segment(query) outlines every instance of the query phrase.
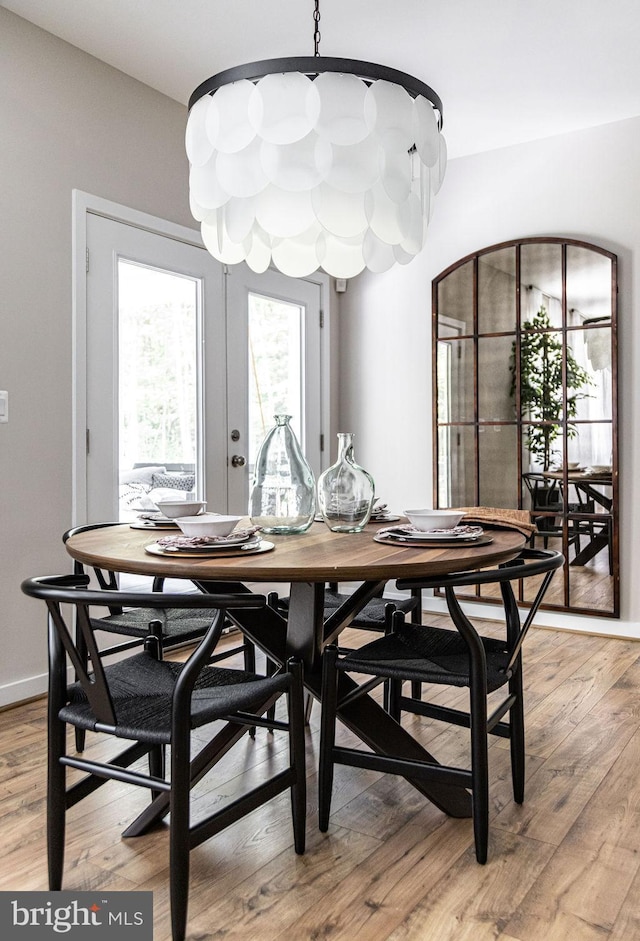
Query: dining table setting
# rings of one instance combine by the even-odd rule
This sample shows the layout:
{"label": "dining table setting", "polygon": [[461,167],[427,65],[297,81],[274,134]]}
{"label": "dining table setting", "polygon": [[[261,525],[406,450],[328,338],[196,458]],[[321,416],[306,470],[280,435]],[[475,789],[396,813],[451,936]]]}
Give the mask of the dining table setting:
{"label": "dining table setting", "polygon": [[[527,541],[527,514],[516,511],[486,511],[482,522],[479,508],[471,508],[468,516],[463,511],[440,511],[445,522],[455,519],[455,525],[426,526],[381,506],[379,517],[361,526],[357,532],[339,532],[314,519],[303,533],[265,533],[250,518],[205,512],[203,507],[188,516],[167,517],[164,508],[130,522],[90,527],[69,537],[66,550],[78,563],[124,573],[162,578],[188,579],[203,592],[217,593],[267,583],[282,583],[290,595],[286,616],[273,605],[257,614],[250,608],[233,610],[228,616],[275,664],[284,664],[291,656],[303,660],[305,688],[317,699],[321,698],[321,657],[324,646],[335,641],[370,600],[382,594],[387,583],[396,579],[443,575],[495,565],[516,557]],[[432,756],[369,696],[340,709],[340,718],[377,752],[404,750],[405,756],[429,760]],[[439,807],[454,816],[469,816],[471,808],[467,790],[433,783],[412,782]],[[324,594],[328,582],[357,583],[345,602],[325,617]]]}
{"label": "dining table setting", "polygon": [[[431,579],[498,566],[519,556],[535,529],[527,511],[484,507],[434,508],[420,506],[397,511],[376,495],[373,477],[355,461],[353,434],[338,434],[338,460],[315,479],[290,424],[290,415],[275,415],[275,425],[267,434],[256,457],[247,516],[212,511],[191,492],[159,501],[154,511],[147,507],[126,522],[84,526],[73,532],[64,544],[77,565],[120,573],[153,577],[155,585],[167,579],[186,579],[204,593],[252,592],[264,586],[282,585],[287,607],[278,603],[281,593],[270,591],[267,609],[233,608],[227,616],[277,669],[292,658],[302,662],[305,688],[314,699],[322,700],[322,654],[371,602],[382,597],[388,583],[411,579]],[[339,718],[373,750],[381,754],[399,754],[408,760],[437,762],[372,696],[349,699],[349,678],[343,678],[347,694],[338,707]],[[408,779],[441,809],[454,816],[470,816],[470,795],[464,787],[414,780]],[[326,586],[350,582],[350,589],[333,608],[325,607]]]}

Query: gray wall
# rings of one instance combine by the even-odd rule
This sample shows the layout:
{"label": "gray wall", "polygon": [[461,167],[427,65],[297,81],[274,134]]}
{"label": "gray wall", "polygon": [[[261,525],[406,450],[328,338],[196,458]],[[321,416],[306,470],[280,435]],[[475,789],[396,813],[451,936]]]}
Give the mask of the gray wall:
{"label": "gray wall", "polygon": [[0,7],[0,174],[1,186],[0,273],[0,388],[9,390],[10,423],[0,425],[0,634],[4,651],[0,661],[0,704],[41,692],[46,665],[45,613],[36,602],[20,594],[20,581],[28,575],[69,571],[69,563],[59,537],[71,523],[72,385],[72,193],[73,187],[185,225],[194,226],[188,207],[188,167],[183,144],[187,109],[35,27]]}

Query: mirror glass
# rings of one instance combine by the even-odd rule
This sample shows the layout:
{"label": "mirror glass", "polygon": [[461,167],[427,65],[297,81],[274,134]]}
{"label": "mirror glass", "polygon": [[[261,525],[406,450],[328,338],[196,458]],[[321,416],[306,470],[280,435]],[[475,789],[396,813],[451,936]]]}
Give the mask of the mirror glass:
{"label": "mirror glass", "polygon": [[568,562],[554,578],[544,607],[619,616],[616,384],[616,256],[593,244],[555,238],[522,239],[483,249],[453,265],[434,280],[434,418],[436,425],[434,469],[435,506],[482,506],[527,509],[536,528],[532,545],[561,548]]}

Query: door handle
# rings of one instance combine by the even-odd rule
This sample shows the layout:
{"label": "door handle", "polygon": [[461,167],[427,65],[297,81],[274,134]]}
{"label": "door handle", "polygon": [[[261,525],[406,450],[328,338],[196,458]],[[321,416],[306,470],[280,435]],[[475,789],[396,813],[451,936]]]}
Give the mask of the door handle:
{"label": "door handle", "polygon": [[234,454],[231,459],[231,463],[233,467],[243,467],[246,463],[246,458],[242,455]]}

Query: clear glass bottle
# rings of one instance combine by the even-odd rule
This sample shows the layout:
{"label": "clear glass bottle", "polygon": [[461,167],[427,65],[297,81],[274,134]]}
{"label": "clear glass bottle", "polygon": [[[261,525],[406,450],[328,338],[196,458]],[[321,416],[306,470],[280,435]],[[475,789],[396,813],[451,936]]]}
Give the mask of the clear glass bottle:
{"label": "clear glass bottle", "polygon": [[362,530],[369,520],[375,498],[375,488],[373,479],[370,474],[355,462],[353,451],[353,433],[338,433],[339,451],[337,462],[321,474],[318,481],[318,504],[326,525],[334,532],[357,532]]}
{"label": "clear glass bottle", "polygon": [[260,526],[265,533],[286,534],[303,532],[311,526],[316,511],[315,478],[303,454],[297,439],[289,424],[291,415],[276,415],[274,427],[267,433],[257,456],[249,503],[249,514],[254,525]]}

